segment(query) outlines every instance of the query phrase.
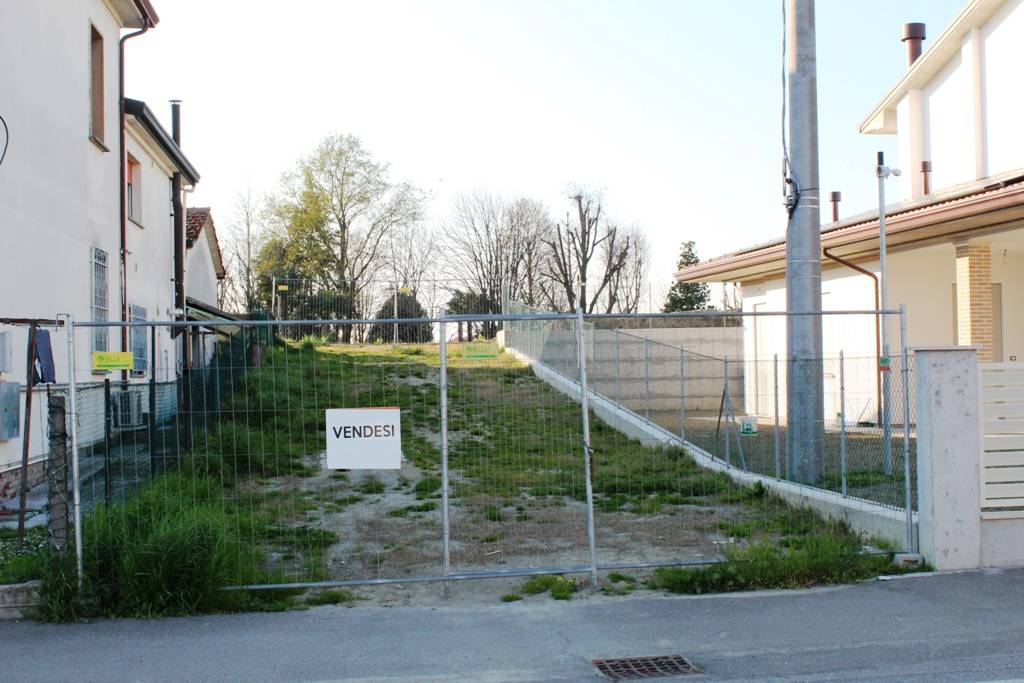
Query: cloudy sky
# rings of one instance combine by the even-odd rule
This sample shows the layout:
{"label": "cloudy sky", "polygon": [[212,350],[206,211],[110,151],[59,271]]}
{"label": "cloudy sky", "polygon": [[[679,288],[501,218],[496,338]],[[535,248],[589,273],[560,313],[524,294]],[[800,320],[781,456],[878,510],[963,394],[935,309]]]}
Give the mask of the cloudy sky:
{"label": "cloudy sky", "polygon": [[[780,140],[782,0],[442,0],[411,2],[392,0],[156,0],[161,21],[155,30],[127,44],[127,95],[144,100],[167,121],[169,98],[183,99],[183,147],[203,177],[189,204],[212,206],[219,226],[230,226],[236,197],[250,186],[256,195],[273,189],[279,177],[324,136],[336,132],[355,134],[378,160],[388,162],[394,178],[410,181],[431,193],[430,223],[443,221],[456,195],[482,188],[507,196],[527,195],[544,201],[554,216],[565,213],[568,188],[581,184],[603,192],[608,213],[621,223],[638,225],[649,235],[653,257],[651,276],[655,300],[668,287],[681,240],[694,239],[703,258],[783,235]],[[873,167],[877,149],[896,159],[893,138],[858,135],[857,124],[905,70],[905,50],[899,39],[903,22],[924,21],[935,38],[961,8],[964,0],[818,0],[817,19],[822,190],[842,190],[844,215],[867,210],[875,202]]]}

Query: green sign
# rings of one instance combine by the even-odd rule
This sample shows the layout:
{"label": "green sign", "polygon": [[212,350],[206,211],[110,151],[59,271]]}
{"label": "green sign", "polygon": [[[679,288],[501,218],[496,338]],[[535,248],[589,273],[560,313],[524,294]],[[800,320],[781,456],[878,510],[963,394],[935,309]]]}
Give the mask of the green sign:
{"label": "green sign", "polygon": [[891,358],[887,356],[884,356],[879,358],[879,370],[883,372],[887,372],[891,370]]}
{"label": "green sign", "polygon": [[499,350],[498,345],[494,342],[469,342],[464,345],[462,351],[463,357],[468,360],[489,360],[496,359],[499,354]]}
{"label": "green sign", "polygon": [[740,435],[747,436],[755,435],[758,433],[757,428],[757,422],[755,418],[749,417],[743,417],[740,421]]}
{"label": "green sign", "polygon": [[134,363],[133,352],[92,352],[92,370],[97,371],[126,370],[132,370]]}

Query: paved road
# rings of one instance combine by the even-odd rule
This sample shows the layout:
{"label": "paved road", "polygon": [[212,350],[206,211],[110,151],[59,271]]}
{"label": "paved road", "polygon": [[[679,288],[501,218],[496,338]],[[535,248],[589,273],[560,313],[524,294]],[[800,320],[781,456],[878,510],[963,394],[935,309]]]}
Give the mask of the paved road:
{"label": "paved road", "polygon": [[1024,571],[992,571],[880,581],[840,588],[698,597],[632,597],[559,603],[546,599],[534,602],[442,608],[323,607],[303,612],[220,616],[143,621],[123,620],[61,626],[32,623],[0,623],[0,678],[4,681],[321,681],[344,680],[395,681],[600,681],[589,661],[595,658],[679,653],[691,658],[707,672],[700,680],[765,681],[991,681],[1024,678]]}

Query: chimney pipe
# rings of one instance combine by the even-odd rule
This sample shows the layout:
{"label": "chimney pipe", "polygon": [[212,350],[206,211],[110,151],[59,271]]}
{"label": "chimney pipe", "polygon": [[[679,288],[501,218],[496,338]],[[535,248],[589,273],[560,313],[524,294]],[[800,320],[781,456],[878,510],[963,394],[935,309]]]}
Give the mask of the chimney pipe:
{"label": "chimney pipe", "polygon": [[832,204],[832,222],[838,222],[839,216],[838,208],[842,198],[840,191],[832,191],[830,196],[830,200]]}
{"label": "chimney pipe", "polygon": [[172,140],[180,147],[181,143],[180,116],[181,104],[181,100],[170,100],[172,121]]}
{"label": "chimney pipe", "polygon": [[922,44],[926,37],[924,23],[906,23],[903,27],[903,34],[901,41],[907,43],[907,65],[909,69],[922,54]]}
{"label": "chimney pipe", "polygon": [[921,171],[923,178],[923,194],[928,195],[930,192],[930,175],[932,171],[932,163],[929,161],[921,161]]}

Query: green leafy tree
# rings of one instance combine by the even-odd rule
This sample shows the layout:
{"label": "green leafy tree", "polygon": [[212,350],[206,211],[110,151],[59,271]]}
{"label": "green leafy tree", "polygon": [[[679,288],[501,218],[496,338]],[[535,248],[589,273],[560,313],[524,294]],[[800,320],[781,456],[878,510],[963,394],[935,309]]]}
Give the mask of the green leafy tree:
{"label": "green leafy tree", "polygon": [[[417,323],[397,323],[397,342],[402,343],[424,343],[433,341],[432,324],[424,322]],[[398,312],[398,318],[423,318],[428,317],[426,312],[416,297],[415,292],[407,294],[399,292],[397,296]],[[378,323],[371,325],[367,338],[370,343],[394,341],[395,336],[395,323]],[[375,315],[375,319],[380,320],[391,319],[395,317],[395,296],[391,295],[381,306]]]}
{"label": "green leafy tree", "polygon": [[[663,308],[663,312],[674,312],[700,310],[707,309],[710,296],[710,288],[706,283],[690,282],[675,282],[669,291]],[[680,271],[685,267],[699,263],[694,241],[690,240],[682,243],[679,260],[677,266]]]}

